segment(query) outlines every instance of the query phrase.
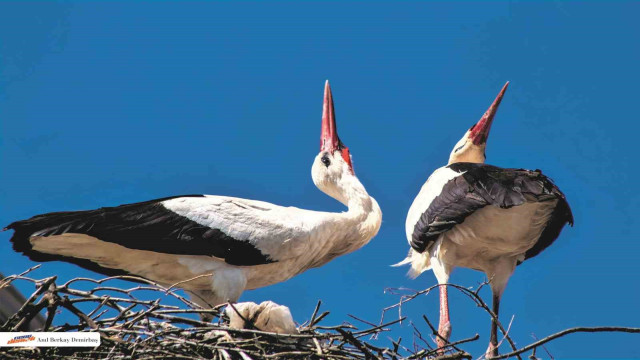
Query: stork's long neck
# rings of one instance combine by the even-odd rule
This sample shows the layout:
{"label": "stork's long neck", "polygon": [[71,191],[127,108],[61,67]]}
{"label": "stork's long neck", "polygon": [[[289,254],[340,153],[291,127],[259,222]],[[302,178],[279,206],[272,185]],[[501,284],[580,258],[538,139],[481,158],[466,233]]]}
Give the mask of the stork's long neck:
{"label": "stork's long neck", "polygon": [[382,213],[377,201],[369,195],[364,187],[355,175],[350,174],[342,177],[336,185],[341,195],[342,199],[337,199],[348,207],[348,211],[338,214],[338,226],[345,237],[346,241],[342,244],[337,244],[340,252],[345,253],[353,251],[361,247],[377,234],[381,224]]}
{"label": "stork's long neck", "polygon": [[368,214],[374,211],[374,205],[377,205],[376,201],[369,195],[364,187],[358,179],[358,178],[352,175],[344,177],[338,186],[344,195],[346,202],[342,202],[348,207],[348,212],[355,216]]}

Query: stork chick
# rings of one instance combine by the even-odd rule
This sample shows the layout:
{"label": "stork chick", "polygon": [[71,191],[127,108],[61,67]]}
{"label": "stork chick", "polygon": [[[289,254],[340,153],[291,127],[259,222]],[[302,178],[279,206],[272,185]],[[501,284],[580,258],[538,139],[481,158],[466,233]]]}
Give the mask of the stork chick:
{"label": "stork chick", "polygon": [[252,302],[242,302],[225,308],[225,313],[229,318],[229,327],[235,329],[245,329],[253,326],[259,330],[281,334],[299,334],[289,308],[285,306],[277,304],[271,301],[265,301],[259,304]]}

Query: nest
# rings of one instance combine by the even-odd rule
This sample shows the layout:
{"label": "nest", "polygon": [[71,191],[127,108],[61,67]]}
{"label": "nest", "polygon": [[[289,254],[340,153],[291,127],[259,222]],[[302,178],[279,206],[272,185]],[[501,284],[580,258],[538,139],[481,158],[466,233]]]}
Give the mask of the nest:
{"label": "nest", "polygon": [[[321,302],[317,304],[309,319],[298,327],[299,334],[279,334],[250,328],[244,329],[231,328],[221,306],[214,308],[203,308],[188,299],[172,288],[166,288],[139,277],[119,276],[100,279],[75,278],[59,285],[55,276],[37,280],[26,276],[33,268],[21,274],[10,276],[0,281],[0,288],[10,286],[11,282],[18,280],[33,282],[36,289],[17,312],[0,326],[0,331],[24,331],[29,323],[45,309],[47,316],[41,331],[60,332],[100,332],[101,345],[94,348],[37,347],[0,347],[0,355],[10,359],[223,359],[401,359],[434,356],[438,353],[433,349],[414,352],[393,341],[387,347],[373,344],[378,336],[403,319],[399,319],[378,325],[369,323],[362,329],[347,323],[335,326],[325,326],[320,323],[330,312],[320,312]],[[111,285],[117,280],[132,280],[143,284],[125,289]],[[61,323],[58,319],[65,312],[78,321]],[[199,315],[213,316],[214,322],[199,321]],[[471,358],[467,353],[459,352],[458,356],[448,358]],[[167,297],[180,302],[180,306],[168,304]],[[156,293],[157,300],[147,300],[149,292]]]}
{"label": "nest", "polygon": [[[35,286],[35,292],[25,300],[21,307],[0,326],[0,332],[14,332],[29,329],[31,321],[46,309],[46,317],[39,331],[60,332],[99,332],[102,344],[94,348],[54,347],[0,347],[0,359],[219,359],[223,360],[278,359],[416,359],[420,358],[455,359],[473,359],[471,355],[458,346],[478,340],[478,336],[451,342],[440,348],[435,348],[432,344],[439,335],[427,317],[422,315],[433,336],[430,340],[425,339],[414,324],[414,344],[409,348],[389,338],[387,345],[381,345],[377,337],[402,321],[402,306],[416,297],[430,293],[436,286],[417,292],[409,293],[401,289],[389,289],[400,297],[400,302],[382,310],[382,315],[379,325],[348,315],[364,325],[361,329],[347,322],[333,327],[320,324],[330,312],[320,312],[321,302],[317,304],[309,319],[298,327],[298,334],[279,334],[251,328],[251,320],[247,329],[230,328],[223,306],[204,308],[187,299],[172,287],[166,288],[142,278],[127,276],[119,276],[100,279],[78,278],[59,284],[56,276],[40,279],[35,279],[25,276],[37,266],[17,275],[12,275],[0,280],[0,289],[8,287],[16,280],[32,282]],[[521,359],[520,355],[531,350],[534,360],[536,349],[548,342],[571,333],[610,331],[640,333],[640,328],[614,327],[582,327],[566,329],[518,349],[509,336],[509,327],[505,328],[498,322],[503,341],[513,350],[494,359],[514,357]],[[492,317],[496,317],[478,295],[481,286],[475,290],[447,284],[464,294]],[[399,310],[400,317],[386,323],[383,316],[389,310]],[[118,280],[136,281],[142,285],[129,288],[117,287]],[[200,321],[200,315],[214,318],[214,322]]]}

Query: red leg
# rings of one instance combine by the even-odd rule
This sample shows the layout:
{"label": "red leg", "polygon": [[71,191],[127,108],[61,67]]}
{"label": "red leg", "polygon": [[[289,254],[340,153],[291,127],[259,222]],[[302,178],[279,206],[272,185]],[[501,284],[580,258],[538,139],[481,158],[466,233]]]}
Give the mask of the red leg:
{"label": "red leg", "polygon": [[[446,285],[439,285],[440,299],[440,318],[439,323],[438,332],[440,336],[436,338],[437,347],[443,347],[448,342],[451,332],[451,328],[449,315],[448,298],[448,289]],[[445,352],[442,349],[440,352],[441,353]]]}

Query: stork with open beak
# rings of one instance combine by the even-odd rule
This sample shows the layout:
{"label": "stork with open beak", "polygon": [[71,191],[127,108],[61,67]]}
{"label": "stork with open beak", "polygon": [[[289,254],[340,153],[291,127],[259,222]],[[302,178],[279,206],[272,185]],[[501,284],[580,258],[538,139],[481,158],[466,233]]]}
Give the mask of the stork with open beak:
{"label": "stork with open beak", "polygon": [[15,231],[11,239],[14,249],[37,261],[62,260],[107,275],[136,275],[167,286],[178,283],[201,305],[210,306],[237,301],[244,290],[259,288],[284,281],[311,268],[322,266],[336,257],[357,250],[369,242],[377,233],[381,224],[381,211],[375,199],[370,196],[355,175],[349,150],[338,137],[331,89],[327,80],[325,87],[320,146],[320,152],[315,158],[311,171],[314,184],[323,192],[344,204],[349,210],[339,213],[323,212],[280,206],[264,202],[224,196],[200,195],[178,196],[94,210],[48,213],[12,223],[6,227]]}
{"label": "stork with open beak", "polygon": [[[483,271],[489,280],[493,295],[493,312],[498,315],[500,300],[506,285],[516,266],[529,258],[533,257],[552,244],[566,223],[573,225],[572,213],[563,193],[552,181],[538,170],[508,169],[484,164],[486,143],[493,120],[507,87],[508,81],[489,108],[478,122],[471,127],[454,147],[447,166],[439,168],[429,177],[411,206],[406,219],[406,235],[411,247],[408,257],[398,265],[411,264],[410,276],[415,277],[427,270],[432,269],[440,285],[440,314],[438,346],[443,347],[451,335],[447,289],[446,285],[453,269],[458,266]],[[486,356],[497,356],[497,323],[492,319],[489,347]]]}

